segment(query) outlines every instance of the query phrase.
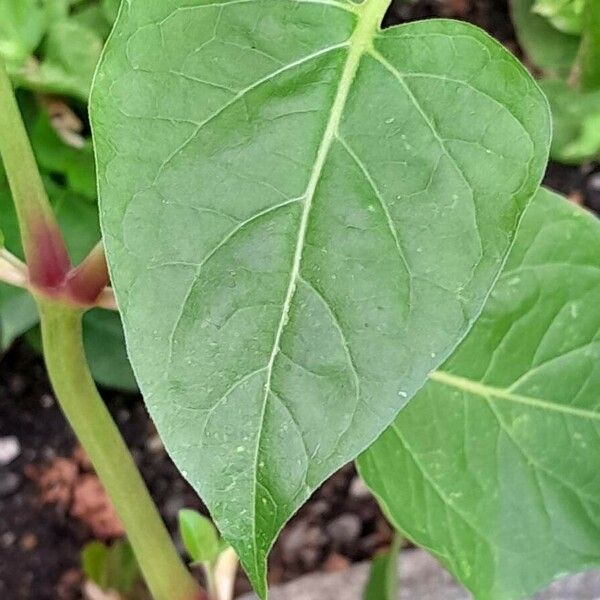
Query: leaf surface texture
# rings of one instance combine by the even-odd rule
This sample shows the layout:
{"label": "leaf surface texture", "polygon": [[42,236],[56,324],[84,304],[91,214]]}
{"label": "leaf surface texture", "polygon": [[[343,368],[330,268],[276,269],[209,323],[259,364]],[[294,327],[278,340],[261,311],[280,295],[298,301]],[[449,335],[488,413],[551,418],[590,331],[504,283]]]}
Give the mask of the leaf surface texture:
{"label": "leaf surface texture", "polygon": [[224,537],[234,546],[259,593],[265,595],[266,556],[280,528],[326,477],[368,447],[467,332],[478,313],[509,249],[519,218],[538,185],[547,156],[550,128],[546,102],[530,76],[501,46],[473,26],[447,21],[430,21],[379,31],[388,1],[369,0],[360,4],[335,0],[129,1],[123,6],[96,77],[92,100],[92,119],[97,153],[102,225],[132,363],[150,411],[176,464],[206,502]]}

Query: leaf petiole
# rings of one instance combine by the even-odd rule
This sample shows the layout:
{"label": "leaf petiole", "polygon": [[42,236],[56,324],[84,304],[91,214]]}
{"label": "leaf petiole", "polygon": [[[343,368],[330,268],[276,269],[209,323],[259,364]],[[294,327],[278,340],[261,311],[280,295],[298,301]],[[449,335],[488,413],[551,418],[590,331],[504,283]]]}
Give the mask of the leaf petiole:
{"label": "leaf petiole", "polygon": [[21,288],[28,289],[28,272],[25,264],[5,249],[0,249],[0,281]]}

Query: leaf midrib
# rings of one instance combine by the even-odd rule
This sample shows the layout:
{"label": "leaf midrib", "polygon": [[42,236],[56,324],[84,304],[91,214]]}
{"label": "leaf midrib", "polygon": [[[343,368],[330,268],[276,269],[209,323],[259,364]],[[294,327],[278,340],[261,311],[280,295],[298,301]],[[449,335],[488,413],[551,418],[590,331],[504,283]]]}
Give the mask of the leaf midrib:
{"label": "leaf midrib", "polygon": [[444,371],[435,371],[429,377],[430,380],[467,393],[489,399],[494,398],[524,405],[534,409],[555,412],[578,418],[596,420],[600,420],[600,413],[582,408],[559,404],[543,399],[517,394],[506,388],[501,388],[490,385]]}
{"label": "leaf midrib", "polygon": [[253,464],[254,472],[254,488],[252,529],[255,574],[259,576],[256,527],[258,472],[259,454],[268,398],[275,359],[279,352],[281,338],[285,328],[298,281],[312,205],[316,191],[323,169],[336,136],[351,89],[363,55],[369,50],[389,5],[389,0],[366,0],[363,4],[356,7],[358,17],[357,24],[348,44],[348,54],[329,116],[311,173],[305,194],[304,207],[302,212],[290,275],[280,318],[275,335],[271,354],[266,368],[267,372]]}

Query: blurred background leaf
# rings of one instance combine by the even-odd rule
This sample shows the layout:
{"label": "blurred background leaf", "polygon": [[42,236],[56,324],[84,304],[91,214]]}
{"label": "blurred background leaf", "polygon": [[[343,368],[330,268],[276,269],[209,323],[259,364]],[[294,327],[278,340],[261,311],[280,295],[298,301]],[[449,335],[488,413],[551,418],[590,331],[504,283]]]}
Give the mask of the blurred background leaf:
{"label": "blurred background leaf", "polygon": [[[87,119],[87,98],[97,61],[119,7],[119,0],[0,0],[0,54],[6,62],[18,92],[18,99],[48,193],[62,228],[74,263],[81,261],[100,238],[96,192],[94,157]],[[84,342],[94,377],[102,385],[134,392],[137,387],[127,356],[122,328],[118,314],[98,309],[90,312],[84,317]],[[39,349],[38,317],[34,301],[27,292],[0,283],[0,356],[22,334],[35,349]],[[5,233],[7,250],[22,258],[19,230],[8,184],[0,166],[0,226]]]}

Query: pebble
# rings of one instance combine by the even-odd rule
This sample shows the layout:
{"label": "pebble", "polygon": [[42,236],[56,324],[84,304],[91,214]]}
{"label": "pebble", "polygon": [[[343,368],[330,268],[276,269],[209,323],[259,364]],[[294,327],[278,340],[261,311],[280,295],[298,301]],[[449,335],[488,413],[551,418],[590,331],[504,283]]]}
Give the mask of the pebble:
{"label": "pebble", "polygon": [[21,539],[19,543],[20,546],[23,551],[30,551],[36,548],[38,544],[38,540],[34,533],[26,533]]}
{"label": "pebble", "polygon": [[341,546],[347,546],[355,542],[360,535],[361,529],[361,523],[359,517],[353,514],[347,513],[336,518],[327,525],[327,532],[335,543]]}
{"label": "pebble", "polygon": [[0,438],[0,466],[4,466],[9,464],[21,454],[21,446],[17,436],[7,436]]}
{"label": "pebble", "polygon": [[301,521],[291,526],[281,540],[283,557],[288,562],[293,562],[298,556],[305,564],[311,562],[318,555],[318,551],[326,544],[327,538],[318,527],[310,526],[305,522]]}
{"label": "pebble", "polygon": [[597,172],[590,176],[588,180],[588,188],[592,191],[596,192],[600,192],[600,172]]}
{"label": "pebble", "polygon": [[21,395],[25,391],[26,387],[26,383],[25,378],[18,374],[11,377],[9,381],[9,384],[11,392],[16,395]]}
{"label": "pebble", "polygon": [[167,500],[164,505],[163,510],[164,514],[169,518],[176,519],[180,510],[185,508],[185,499],[180,497],[172,497]]}
{"label": "pebble", "polygon": [[357,476],[352,481],[350,485],[349,492],[350,496],[359,499],[365,499],[371,497],[371,492],[361,478]]}
{"label": "pebble", "polygon": [[588,178],[587,185],[586,204],[593,210],[600,213],[600,172],[596,172]]}
{"label": "pebble", "polygon": [[158,434],[156,434],[149,437],[146,443],[146,446],[149,451],[153,453],[158,453],[164,451],[164,446]]}
{"label": "pebble", "polygon": [[53,397],[49,394],[43,394],[40,398],[40,403],[43,408],[47,409],[51,407],[55,404],[55,401]]}
{"label": "pebble", "polygon": [[2,471],[0,474],[0,497],[5,497],[9,496],[15,492],[19,487],[21,480],[20,476],[15,473],[8,471]]}

